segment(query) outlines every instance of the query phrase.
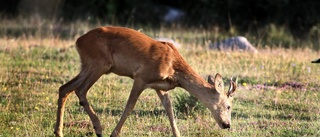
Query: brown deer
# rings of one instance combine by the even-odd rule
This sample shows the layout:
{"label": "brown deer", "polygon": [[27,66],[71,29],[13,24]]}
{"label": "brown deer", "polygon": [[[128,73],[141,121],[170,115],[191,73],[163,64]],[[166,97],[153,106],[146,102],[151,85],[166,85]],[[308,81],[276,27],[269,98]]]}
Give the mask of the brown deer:
{"label": "brown deer", "polygon": [[224,84],[220,74],[216,74],[216,77],[208,76],[208,83],[190,67],[171,43],[157,41],[137,31],[131,29],[119,27],[102,27],[91,30],[76,40],[76,48],[80,56],[81,62],[81,70],[79,74],[70,81],[59,88],[59,94],[57,116],[55,131],[56,136],[62,136],[64,110],[66,101],[69,94],[74,91],[79,99],[80,103],[88,114],[94,127],[95,132],[98,137],[102,136],[102,128],[99,119],[89,104],[86,97],[88,89],[104,74],[114,73],[121,76],[131,77],[134,81],[127,104],[119,122],[111,134],[112,137],[118,136],[125,121],[134,107],[142,91],[147,88],[151,88],[155,90],[161,101],[168,115],[174,136],[178,137],[180,134],[175,121],[171,102],[169,98],[168,91],[177,87],[181,87],[197,98],[210,110],[219,126],[224,129],[231,127],[231,104],[232,96],[236,89],[236,84],[231,78],[229,91],[224,92]]}

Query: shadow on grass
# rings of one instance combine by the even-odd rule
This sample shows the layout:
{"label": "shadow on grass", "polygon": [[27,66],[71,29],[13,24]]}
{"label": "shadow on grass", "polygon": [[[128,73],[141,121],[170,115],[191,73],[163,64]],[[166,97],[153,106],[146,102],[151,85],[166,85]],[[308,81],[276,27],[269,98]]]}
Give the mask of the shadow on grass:
{"label": "shadow on grass", "polygon": [[[164,110],[155,109],[153,110],[134,110],[129,114],[132,115],[136,115],[140,117],[151,116],[162,116],[166,115],[166,111]],[[116,109],[110,108],[107,108],[103,109],[95,109],[95,112],[105,115],[105,114],[108,115],[117,116],[121,116],[124,110],[125,109]]]}

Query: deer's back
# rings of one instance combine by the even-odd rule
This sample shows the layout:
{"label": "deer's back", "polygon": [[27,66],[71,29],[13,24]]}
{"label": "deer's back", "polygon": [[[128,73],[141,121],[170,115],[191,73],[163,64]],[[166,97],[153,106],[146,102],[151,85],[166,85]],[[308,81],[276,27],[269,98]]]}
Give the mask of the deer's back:
{"label": "deer's back", "polygon": [[149,81],[153,81],[162,80],[173,75],[174,71],[174,65],[180,57],[179,53],[177,51],[171,43],[157,41],[137,31],[131,29],[119,27],[101,27],[90,31],[82,36],[77,40],[77,49],[79,53],[82,63],[82,65],[87,64],[91,64],[97,62],[103,65],[112,65],[111,69],[107,73],[113,72],[119,75],[128,76],[132,78],[139,77]]}

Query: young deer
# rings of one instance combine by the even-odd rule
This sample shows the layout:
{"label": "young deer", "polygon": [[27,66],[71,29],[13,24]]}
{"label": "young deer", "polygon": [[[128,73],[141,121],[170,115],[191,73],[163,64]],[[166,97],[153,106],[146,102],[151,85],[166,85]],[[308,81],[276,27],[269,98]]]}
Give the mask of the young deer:
{"label": "young deer", "polygon": [[91,30],[76,40],[76,47],[81,59],[81,70],[79,74],[70,81],[59,88],[59,94],[57,116],[55,131],[56,136],[62,136],[64,110],[66,101],[69,94],[74,91],[79,99],[80,103],[88,114],[94,127],[95,132],[98,137],[102,136],[102,128],[99,119],[89,104],[86,97],[88,89],[104,74],[114,73],[121,76],[131,77],[134,81],[132,89],[124,111],[119,122],[111,134],[112,137],[118,136],[125,121],[135,105],[139,96],[145,88],[150,88],[155,89],[168,115],[174,136],[179,137],[180,135],[174,119],[174,115],[170,99],[167,91],[178,87],[182,87],[196,97],[211,111],[215,120],[221,128],[230,128],[231,122],[231,104],[232,96],[236,89],[236,85],[231,78],[229,91],[224,92],[224,86],[222,78],[220,74],[216,74],[214,78],[210,75],[207,82],[192,69],[186,62],[171,43],[157,41],[137,31],[131,29],[119,27],[102,27]]}

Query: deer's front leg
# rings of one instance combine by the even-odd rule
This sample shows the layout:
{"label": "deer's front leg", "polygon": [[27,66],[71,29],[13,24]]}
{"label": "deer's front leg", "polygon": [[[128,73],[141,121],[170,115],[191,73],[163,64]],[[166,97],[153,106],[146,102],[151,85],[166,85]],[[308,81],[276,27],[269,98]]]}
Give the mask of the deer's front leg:
{"label": "deer's front leg", "polygon": [[116,127],[113,131],[110,137],[117,137],[121,131],[121,129],[125,121],[133,109],[138,99],[138,98],[144,89],[145,84],[144,83],[142,80],[136,80],[135,78],[134,83],[128,100],[124,111]]}
{"label": "deer's front leg", "polygon": [[174,114],[171,101],[170,100],[168,92],[160,90],[158,90],[156,91],[166,111],[170,121],[170,123],[172,130],[174,136],[176,137],[180,137],[180,133],[177,126],[174,118]]}

